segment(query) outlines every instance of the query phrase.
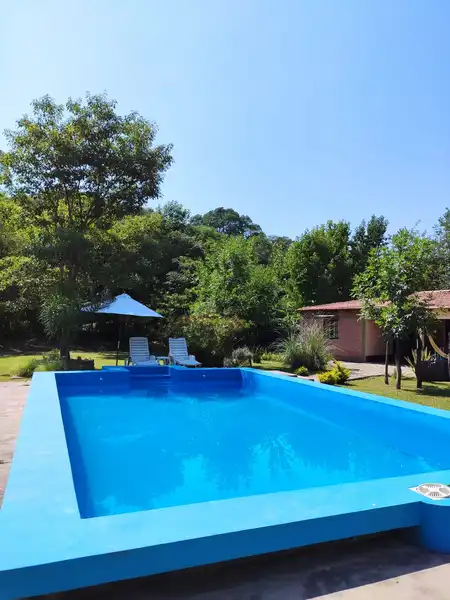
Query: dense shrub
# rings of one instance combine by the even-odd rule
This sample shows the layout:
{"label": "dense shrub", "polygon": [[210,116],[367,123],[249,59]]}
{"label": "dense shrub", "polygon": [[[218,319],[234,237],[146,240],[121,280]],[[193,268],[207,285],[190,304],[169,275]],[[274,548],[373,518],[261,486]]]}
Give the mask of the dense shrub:
{"label": "dense shrub", "polygon": [[226,368],[237,368],[238,366],[236,362],[233,358],[229,357],[225,357],[223,361],[223,366]]}
{"label": "dense shrub", "polygon": [[287,334],[276,343],[275,348],[281,355],[285,365],[294,371],[302,366],[306,367],[309,371],[319,371],[325,369],[331,357],[331,352],[332,346],[321,323],[314,321],[310,321],[302,323],[296,327],[290,329]]}
{"label": "dense shrub", "polygon": [[336,380],[336,375],[333,369],[332,371],[328,371],[318,374],[318,379],[320,383],[332,385],[336,385],[337,381]]}
{"label": "dense shrub", "polygon": [[223,317],[219,315],[210,315],[206,316],[191,316],[182,318],[172,325],[171,330],[171,335],[186,337],[190,353],[195,354],[197,359],[205,366],[222,366],[225,357],[231,356],[233,349],[243,337],[245,331],[248,327],[247,323],[239,319],[230,317]]}
{"label": "dense shrub", "polygon": [[260,346],[254,346],[250,348],[253,356],[253,361],[256,363],[261,363],[262,358],[264,351],[262,347]]}
{"label": "dense shrub", "polygon": [[273,352],[263,352],[261,356],[261,360],[268,361],[277,361],[282,360],[282,358],[279,353]]}
{"label": "dense shrub", "polygon": [[251,351],[247,346],[243,346],[233,350],[231,358],[235,361],[238,366],[252,366],[253,355]]}
{"label": "dense shrub", "polygon": [[59,356],[58,350],[53,350],[48,353],[43,355],[41,359],[35,357],[31,358],[22,366],[18,368],[14,374],[20,377],[24,377],[28,378],[32,376],[35,371],[55,371],[63,369],[63,364]]}
{"label": "dense shrub", "polygon": [[58,350],[53,350],[48,353],[43,355],[42,359],[37,369],[37,370],[42,371],[56,371],[63,370],[64,367],[63,362],[60,358]]}
{"label": "dense shrub", "polygon": [[334,367],[332,371],[333,372],[334,371],[336,379],[336,383],[339,384],[344,384],[348,379],[350,377],[351,371],[350,369],[345,368],[341,362],[335,360],[334,363]]}
{"label": "dense shrub", "polygon": [[308,367],[302,366],[296,370],[296,374],[300,376],[308,376],[309,374],[309,372],[307,368]]}
{"label": "dense shrub", "polygon": [[334,367],[332,370],[319,374],[318,378],[321,383],[333,385],[341,385],[345,383],[348,379],[351,373],[351,371],[343,366],[340,362],[334,360]]}
{"label": "dense shrub", "polygon": [[20,377],[28,378],[32,376],[34,372],[42,362],[36,358],[31,358],[24,364],[17,369],[14,374]]}

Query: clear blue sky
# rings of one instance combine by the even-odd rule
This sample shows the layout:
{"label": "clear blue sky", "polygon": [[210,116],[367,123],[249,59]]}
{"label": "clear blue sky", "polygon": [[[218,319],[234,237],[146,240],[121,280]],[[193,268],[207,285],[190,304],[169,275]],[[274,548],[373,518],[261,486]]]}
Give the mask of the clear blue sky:
{"label": "clear blue sky", "polygon": [[58,101],[87,92],[106,92],[118,101],[120,112],[135,110],[159,124],[158,142],[173,142],[175,163],[164,181],[164,200],[179,200],[195,213],[226,205],[248,214],[269,233],[293,236],[328,219],[346,219],[356,223],[374,213],[387,215],[393,229],[421,221],[420,228],[430,230],[450,201],[450,2],[446,0],[121,0],[20,0],[2,4],[0,131],[13,126],[16,119],[28,110],[30,100],[48,93]]}

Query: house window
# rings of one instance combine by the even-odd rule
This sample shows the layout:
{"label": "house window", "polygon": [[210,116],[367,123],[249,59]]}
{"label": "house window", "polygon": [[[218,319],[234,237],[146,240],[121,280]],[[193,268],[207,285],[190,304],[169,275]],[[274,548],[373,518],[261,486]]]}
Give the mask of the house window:
{"label": "house window", "polygon": [[335,340],[339,338],[339,332],[338,321],[337,317],[332,317],[326,324],[326,329],[328,338],[332,340]]}

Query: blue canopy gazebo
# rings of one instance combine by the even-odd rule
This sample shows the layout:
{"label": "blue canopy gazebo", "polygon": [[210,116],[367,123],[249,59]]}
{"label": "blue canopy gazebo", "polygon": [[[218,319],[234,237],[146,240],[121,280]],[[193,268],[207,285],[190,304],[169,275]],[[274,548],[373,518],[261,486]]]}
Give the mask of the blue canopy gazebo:
{"label": "blue canopy gazebo", "polygon": [[105,303],[98,309],[91,311],[97,314],[115,315],[119,316],[116,356],[116,365],[118,365],[118,361],[121,338],[122,328],[123,323],[120,319],[120,316],[127,317],[154,318],[163,318],[163,316],[145,305],[135,300],[124,292],[112,300]]}

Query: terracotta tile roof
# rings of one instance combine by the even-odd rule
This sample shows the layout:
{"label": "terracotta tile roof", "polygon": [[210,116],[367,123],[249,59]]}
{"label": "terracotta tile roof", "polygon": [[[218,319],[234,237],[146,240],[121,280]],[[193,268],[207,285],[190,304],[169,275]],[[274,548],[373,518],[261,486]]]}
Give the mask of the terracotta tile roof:
{"label": "terracotta tile roof", "polygon": [[[427,300],[429,307],[433,309],[450,309],[450,290],[434,290],[430,291],[423,291],[418,293],[418,296],[424,300]],[[302,312],[317,311],[359,310],[361,308],[361,304],[359,300],[351,300],[347,301],[339,302],[303,307],[298,310]]]}
{"label": "terracotta tile roof", "polygon": [[334,302],[336,303],[325,304],[303,307],[298,310],[304,312],[308,311],[327,310],[333,311],[340,310],[356,310],[361,308],[360,300],[348,300],[350,301]]}
{"label": "terracotta tile roof", "polygon": [[418,296],[425,300],[430,308],[450,309],[450,290],[434,290],[430,291],[425,291],[419,292]]}

